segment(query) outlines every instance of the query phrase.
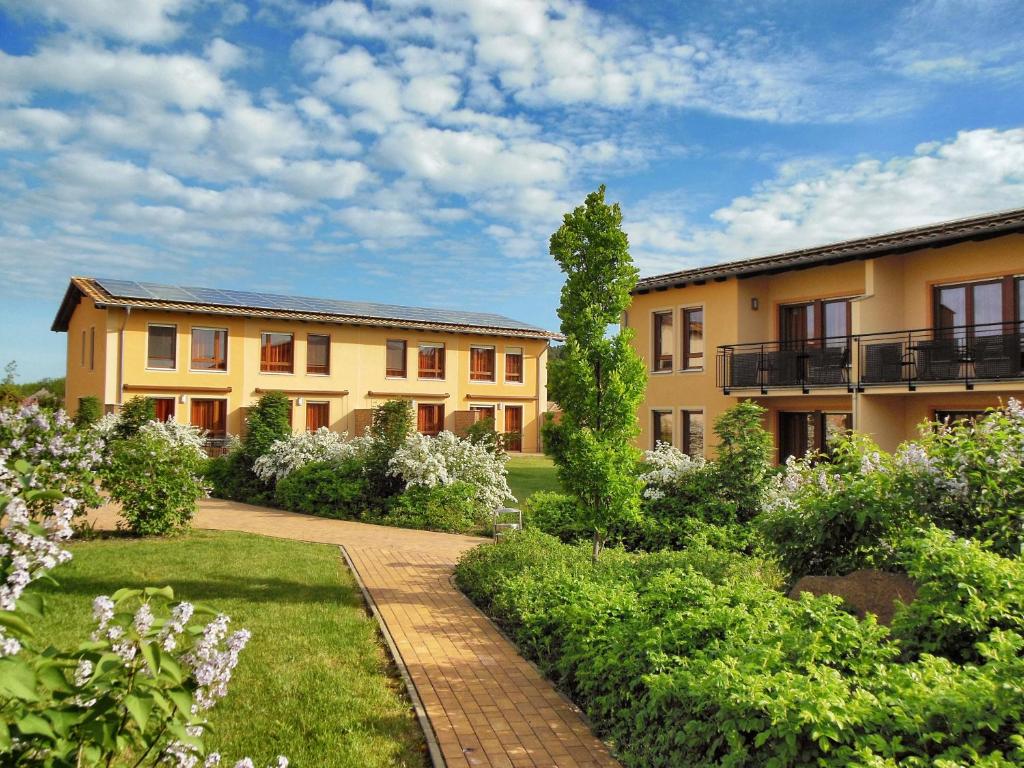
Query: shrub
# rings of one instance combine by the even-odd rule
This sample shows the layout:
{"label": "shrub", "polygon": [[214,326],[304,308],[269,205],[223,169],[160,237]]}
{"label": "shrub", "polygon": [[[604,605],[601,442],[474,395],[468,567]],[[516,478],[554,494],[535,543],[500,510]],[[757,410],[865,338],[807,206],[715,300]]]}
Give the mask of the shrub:
{"label": "shrub", "polygon": [[466,533],[480,529],[488,523],[487,510],[482,508],[476,497],[476,488],[462,481],[450,484],[431,487],[423,486],[413,486],[388,501],[387,514],[378,521],[404,527],[455,533]]}
{"label": "shrub", "polygon": [[76,430],[64,411],[48,412],[35,404],[12,409],[0,409],[0,462],[9,466],[22,459],[32,466],[33,484],[37,487],[62,489],[70,497],[77,499],[80,503],[77,509],[99,506],[102,502],[98,489],[98,469],[102,460],[102,442],[88,430]]}
{"label": "shrub", "polygon": [[506,456],[497,456],[484,447],[460,438],[446,430],[434,438],[417,433],[410,434],[389,462],[389,474],[401,479],[406,488],[417,486],[431,487],[459,482],[468,483],[474,487],[476,500],[487,509],[494,510],[513,498],[507,483],[505,464]]}
{"label": "shrub", "polygon": [[171,588],[120,589],[111,596],[98,596],[93,603],[95,626],[92,634],[72,650],[57,649],[32,632],[32,622],[43,614],[44,604],[32,585],[72,556],[62,545],[73,534],[70,524],[77,501],[56,490],[28,489],[33,473],[26,461],[0,464],[0,509],[7,520],[0,530],[0,760],[4,765],[107,766],[128,754],[140,756],[134,765],[196,765],[206,756],[205,766],[219,764],[219,755],[207,752],[203,744],[208,712],[225,694],[233,671],[250,635],[245,629],[228,635],[229,617],[220,614],[204,626],[192,619],[212,612],[185,602],[174,603]]}
{"label": "shrub", "polygon": [[523,505],[524,526],[533,528],[556,537],[565,543],[571,543],[592,537],[592,531],[582,523],[583,517],[575,498],[564,493],[552,491],[537,491],[529,497]]}
{"label": "shrub", "polygon": [[365,459],[365,471],[372,494],[377,498],[382,500],[398,493],[404,488],[400,479],[390,472],[392,459],[408,437],[413,433],[414,419],[412,405],[408,400],[391,400],[374,408],[369,433],[371,440]]}
{"label": "shrub", "polygon": [[772,435],[762,426],[766,409],[749,400],[741,402],[725,411],[716,421],[714,427],[718,440],[715,470],[718,476],[721,498],[735,505],[737,518],[741,522],[746,522],[756,516],[762,508],[766,483],[771,471],[773,444]]}
{"label": "shrub", "polygon": [[114,430],[114,438],[123,439],[134,436],[144,424],[156,420],[156,404],[152,398],[136,396],[123,403],[117,415],[117,421]]}
{"label": "shrub", "polygon": [[154,421],[142,425],[139,429],[139,433],[156,437],[171,445],[190,449],[202,460],[206,460],[206,431],[193,425],[181,424],[171,421]]}
{"label": "shrub", "polygon": [[310,463],[339,462],[348,458],[361,458],[369,451],[371,439],[366,437],[347,440],[346,433],[335,433],[324,427],[312,432],[303,432],[274,442],[266,454],[257,459],[253,466],[253,470],[256,476],[266,483],[277,483],[294,471]]}
{"label": "shrub", "polygon": [[75,426],[81,428],[87,428],[98,422],[102,415],[102,409],[100,401],[96,396],[79,397],[78,404],[78,410],[75,417]]}
{"label": "shrub", "polygon": [[197,509],[197,502],[206,492],[202,477],[206,459],[190,445],[172,443],[154,431],[141,431],[132,437],[114,442],[104,475],[105,485],[112,499],[121,503],[121,525],[134,533],[143,535],[164,534],[187,527]]}
{"label": "shrub", "polygon": [[1024,696],[1018,677],[1024,670],[1024,638],[1012,631],[996,630],[979,646],[981,663],[964,665],[926,654],[904,663],[886,629],[848,614],[835,597],[788,599],[777,589],[781,574],[769,562],[700,545],[682,551],[640,555],[611,550],[592,568],[586,546],[569,546],[530,530],[467,553],[455,570],[458,586],[505,627],[522,648],[586,711],[601,734],[613,740],[625,766],[795,766],[811,768],[980,765],[1011,766],[1024,759],[1021,736]]}
{"label": "shrub", "polygon": [[504,454],[504,437],[496,431],[494,418],[488,417],[475,422],[466,429],[466,438],[473,444],[482,446],[495,455],[499,456]]}
{"label": "shrub", "polygon": [[247,430],[241,446],[241,450],[251,466],[257,459],[267,453],[275,441],[285,439],[292,435],[291,420],[291,404],[285,393],[274,391],[263,394],[249,414],[246,422]]}
{"label": "shrub", "polygon": [[312,462],[304,465],[282,478],[276,486],[275,497],[277,504],[286,509],[319,516],[342,519],[359,519],[368,505],[368,486],[361,466],[357,460],[349,458],[339,462]]}

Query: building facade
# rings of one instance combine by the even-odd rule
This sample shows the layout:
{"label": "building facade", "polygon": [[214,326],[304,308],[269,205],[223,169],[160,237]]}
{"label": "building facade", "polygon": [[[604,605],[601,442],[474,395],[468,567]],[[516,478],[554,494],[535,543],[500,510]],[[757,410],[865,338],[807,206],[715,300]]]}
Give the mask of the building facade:
{"label": "building facade", "polygon": [[96,396],[110,412],[135,395],[154,398],[159,417],[207,428],[213,443],[243,432],[246,412],[266,391],[283,391],[292,402],[292,424],[295,432],[326,427],[355,436],[369,425],[371,408],[393,398],[412,401],[419,431],[432,435],[444,429],[461,432],[478,418],[493,417],[497,430],[515,434],[510,450],[539,451],[540,426],[546,407],[546,363],[548,344],[555,334],[497,315],[313,299],[74,277],[52,327],[68,334],[66,408],[74,414],[82,397]]}
{"label": "building facade", "polygon": [[750,398],[768,409],[766,425],[775,437],[778,460],[823,449],[829,433],[850,428],[871,435],[885,451],[916,435],[918,425],[925,420],[970,417],[1011,397],[1024,399],[1022,335],[1024,328],[1024,210],[1016,210],[804,250],[645,278],[638,283],[625,323],[636,331],[635,349],[647,361],[650,380],[640,415],[640,447],[651,448],[658,439],[693,454],[713,455],[713,420],[734,403]]}

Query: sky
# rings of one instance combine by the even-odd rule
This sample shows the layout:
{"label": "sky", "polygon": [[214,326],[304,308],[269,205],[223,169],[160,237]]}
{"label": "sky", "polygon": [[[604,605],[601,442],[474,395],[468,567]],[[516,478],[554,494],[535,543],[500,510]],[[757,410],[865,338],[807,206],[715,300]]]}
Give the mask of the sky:
{"label": "sky", "polygon": [[48,330],[70,276],[75,274],[493,312],[554,329],[561,278],[546,245],[563,216],[601,184],[621,207],[633,257],[644,276],[1024,205],[1024,36],[1019,27],[1019,0],[739,0],[735,2],[551,0],[238,1],[174,0],[0,0],[0,363],[17,360],[19,380],[63,374],[66,338]]}

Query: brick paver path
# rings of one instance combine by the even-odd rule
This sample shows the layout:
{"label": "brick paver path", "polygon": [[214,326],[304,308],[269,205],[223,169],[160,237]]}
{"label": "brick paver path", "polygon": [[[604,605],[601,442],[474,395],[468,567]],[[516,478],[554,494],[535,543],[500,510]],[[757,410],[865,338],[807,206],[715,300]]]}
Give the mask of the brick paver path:
{"label": "brick paver path", "polygon": [[[451,574],[460,554],[482,542],[480,538],[401,529],[325,519],[219,500],[204,501],[193,525],[202,528],[238,531],[343,546],[371,596],[416,689],[446,765],[459,768],[471,766],[569,768],[580,766],[618,766],[602,742],[593,735],[577,708],[563,698],[515,648],[451,582]],[[109,509],[95,513],[99,527],[112,526],[115,518]]]}

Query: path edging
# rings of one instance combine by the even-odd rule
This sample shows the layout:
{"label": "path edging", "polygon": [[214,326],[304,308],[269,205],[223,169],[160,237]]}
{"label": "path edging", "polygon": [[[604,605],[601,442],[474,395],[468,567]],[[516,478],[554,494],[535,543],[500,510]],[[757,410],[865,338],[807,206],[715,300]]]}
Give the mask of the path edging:
{"label": "path edging", "polygon": [[382,633],[394,662],[397,666],[413,705],[415,713],[424,734],[432,764],[436,768],[446,768],[447,764],[440,749],[435,733],[418,691],[399,650],[372,596],[363,581],[359,572],[344,545],[338,545],[341,553]]}

